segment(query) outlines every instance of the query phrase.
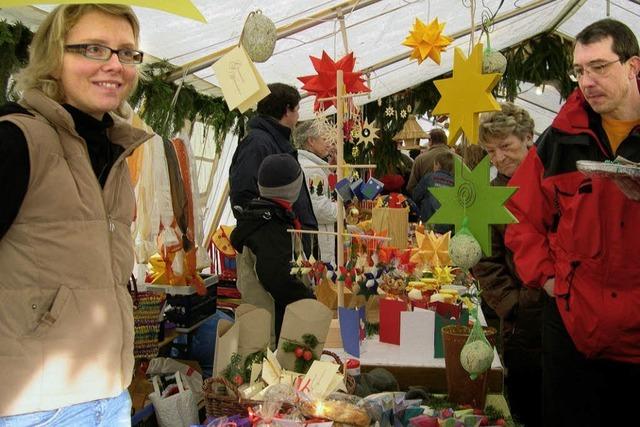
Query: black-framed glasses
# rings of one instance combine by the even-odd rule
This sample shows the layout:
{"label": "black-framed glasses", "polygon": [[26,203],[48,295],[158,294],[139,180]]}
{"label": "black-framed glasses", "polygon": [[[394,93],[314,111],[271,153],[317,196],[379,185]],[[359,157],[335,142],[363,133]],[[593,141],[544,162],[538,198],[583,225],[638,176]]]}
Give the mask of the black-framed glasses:
{"label": "black-framed glasses", "polygon": [[115,53],[121,63],[129,65],[142,63],[144,54],[142,51],[129,48],[115,49],[105,46],[97,44],[73,44],[71,45],[65,45],[65,49],[70,52],[78,53],[89,59],[100,61],[108,61],[112,56]]}
{"label": "black-framed glasses", "polygon": [[576,82],[582,77],[586,74],[593,76],[601,76],[605,74],[609,66],[617,62],[625,62],[620,58],[610,61],[598,61],[581,66],[573,66],[569,73],[570,79]]}

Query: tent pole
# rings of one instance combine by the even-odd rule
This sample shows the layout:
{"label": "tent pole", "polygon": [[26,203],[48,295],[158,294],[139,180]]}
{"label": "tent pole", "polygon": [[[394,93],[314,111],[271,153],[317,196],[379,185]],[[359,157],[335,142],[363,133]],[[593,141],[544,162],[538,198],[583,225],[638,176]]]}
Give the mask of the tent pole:
{"label": "tent pole", "polygon": [[[337,166],[337,182],[340,182],[344,176],[344,156],[343,152],[344,146],[343,124],[344,108],[344,93],[343,70],[337,70],[336,77],[336,98],[337,116],[336,121],[337,143],[336,151],[337,153],[337,158],[336,162]],[[345,266],[344,253],[344,210],[341,203],[338,201],[337,215],[336,219],[337,225],[337,267]],[[344,307],[344,281],[337,280],[337,298],[339,307]]]}

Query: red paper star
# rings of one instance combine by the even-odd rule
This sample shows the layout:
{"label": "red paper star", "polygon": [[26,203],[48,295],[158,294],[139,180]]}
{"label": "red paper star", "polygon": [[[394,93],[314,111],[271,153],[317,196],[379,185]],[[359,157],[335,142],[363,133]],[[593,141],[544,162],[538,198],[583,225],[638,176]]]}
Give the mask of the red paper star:
{"label": "red paper star", "polygon": [[345,87],[345,93],[353,93],[370,92],[369,88],[365,86],[364,81],[361,77],[362,73],[353,71],[355,60],[353,53],[350,53],[335,63],[324,50],[321,58],[310,56],[311,61],[318,74],[300,77],[297,78],[304,84],[301,88],[316,95],[316,100],[314,104],[314,110],[317,111],[323,108],[325,109],[335,104],[335,100],[317,101],[318,98],[324,98],[335,97],[337,85],[336,80],[337,70],[343,70],[343,79]]}

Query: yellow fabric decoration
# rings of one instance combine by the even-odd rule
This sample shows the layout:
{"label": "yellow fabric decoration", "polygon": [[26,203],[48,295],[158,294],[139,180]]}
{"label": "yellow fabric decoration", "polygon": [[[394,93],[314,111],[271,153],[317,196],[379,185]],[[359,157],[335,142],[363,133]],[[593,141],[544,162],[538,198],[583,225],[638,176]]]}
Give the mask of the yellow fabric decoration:
{"label": "yellow fabric decoration", "polygon": [[414,48],[409,59],[416,59],[420,65],[426,58],[430,58],[439,65],[441,61],[441,57],[440,53],[445,50],[448,45],[454,40],[442,34],[445,24],[439,23],[437,18],[432,21],[426,26],[420,19],[416,18],[413,29],[409,34],[402,44],[409,47]]}
{"label": "yellow fabric decoration", "polygon": [[438,235],[432,231],[429,231],[425,234],[416,231],[416,238],[418,247],[413,254],[410,260],[419,264],[427,263],[434,268],[449,265],[451,261],[449,256],[448,249],[451,233],[449,232],[442,235]]}
{"label": "yellow fabric decoration", "polygon": [[190,0],[175,0],[169,1],[147,0],[57,0],[53,1],[49,0],[2,0],[2,7],[29,6],[39,4],[77,4],[100,3],[118,4],[134,6],[139,6],[153,9],[160,10],[202,22],[206,22],[205,18]]}
{"label": "yellow fabric decoration", "polygon": [[472,54],[466,59],[460,48],[455,48],[454,55],[453,78],[433,81],[442,96],[433,111],[433,115],[449,114],[450,120],[448,143],[452,146],[463,131],[470,144],[478,144],[479,112],[500,111],[500,106],[491,92],[500,79],[500,74],[482,74],[483,52],[482,43],[474,46]]}
{"label": "yellow fabric decoration", "polygon": [[148,269],[148,274],[150,275],[152,284],[165,284],[170,283],[166,274],[166,268],[165,263],[163,259],[160,254],[156,253],[149,258]]}
{"label": "yellow fabric decoration", "polygon": [[229,239],[230,235],[234,228],[233,226],[221,225],[214,233],[212,236],[212,242],[217,249],[225,255],[230,257],[235,256],[236,252],[231,243]]}

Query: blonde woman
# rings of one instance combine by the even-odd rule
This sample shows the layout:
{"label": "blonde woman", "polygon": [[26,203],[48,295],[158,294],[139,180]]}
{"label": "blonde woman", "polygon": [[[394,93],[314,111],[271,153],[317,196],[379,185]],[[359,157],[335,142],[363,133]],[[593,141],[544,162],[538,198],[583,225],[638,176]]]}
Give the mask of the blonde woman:
{"label": "blonde woman", "polygon": [[0,118],[0,183],[13,182],[12,186],[0,185],[0,285],[0,425],[129,426],[131,402],[127,390],[133,371],[133,321],[132,302],[125,285],[133,267],[133,250],[129,231],[136,205],[125,158],[152,135],[134,129],[113,113],[122,106],[136,84],[143,53],[138,50],[139,23],[131,7],[110,5],[68,5],[55,8],[41,24],[31,44],[29,65],[16,77],[23,96],[18,103],[3,107]]}

